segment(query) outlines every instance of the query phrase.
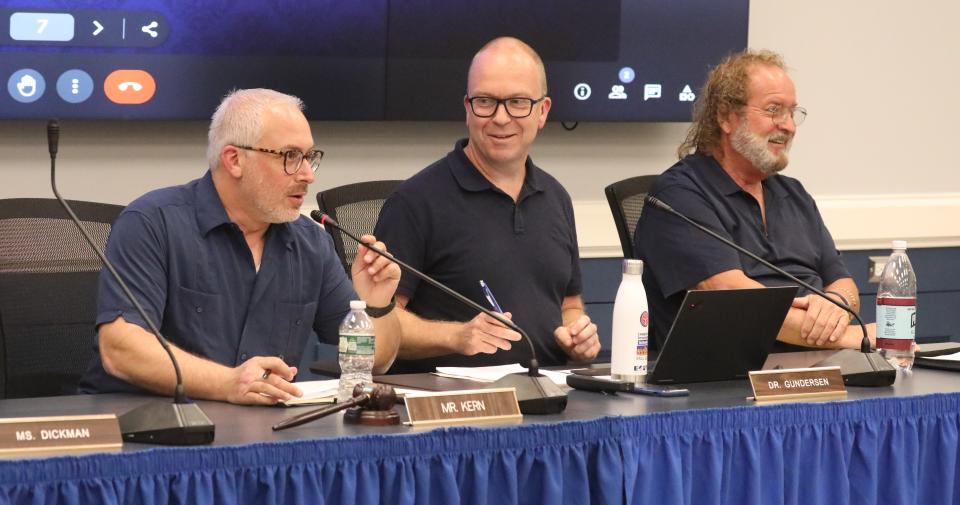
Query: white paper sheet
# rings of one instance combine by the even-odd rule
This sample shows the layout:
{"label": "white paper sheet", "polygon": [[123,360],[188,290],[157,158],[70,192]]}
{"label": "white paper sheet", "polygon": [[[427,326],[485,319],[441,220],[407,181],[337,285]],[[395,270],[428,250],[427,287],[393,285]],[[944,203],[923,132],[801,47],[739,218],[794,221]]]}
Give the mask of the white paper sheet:
{"label": "white paper sheet", "polygon": [[[528,369],[518,364],[505,365],[482,367],[437,367],[437,375],[456,378],[460,378],[484,382],[494,382],[509,374],[516,373],[526,373]],[[566,376],[571,372],[568,370],[546,370],[541,368],[540,373],[549,378],[557,385],[566,385]]]}

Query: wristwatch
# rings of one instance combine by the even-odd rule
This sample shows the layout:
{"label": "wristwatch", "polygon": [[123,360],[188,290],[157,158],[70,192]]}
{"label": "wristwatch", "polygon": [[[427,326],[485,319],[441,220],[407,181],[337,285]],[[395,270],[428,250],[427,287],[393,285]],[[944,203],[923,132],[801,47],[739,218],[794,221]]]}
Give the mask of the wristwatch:
{"label": "wristwatch", "polygon": [[384,307],[372,307],[368,305],[365,309],[365,311],[370,317],[375,318],[379,318],[387,315],[395,309],[396,303],[396,299],[394,295],[388,305]]}

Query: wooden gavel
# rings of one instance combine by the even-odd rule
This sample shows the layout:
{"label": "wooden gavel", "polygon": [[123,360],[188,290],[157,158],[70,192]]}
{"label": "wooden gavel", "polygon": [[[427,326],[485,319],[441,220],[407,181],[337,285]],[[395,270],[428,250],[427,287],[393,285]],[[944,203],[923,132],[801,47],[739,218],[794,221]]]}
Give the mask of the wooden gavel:
{"label": "wooden gavel", "polygon": [[301,425],[306,423],[352,407],[358,406],[368,410],[391,410],[396,403],[397,397],[392,387],[388,385],[366,384],[357,384],[354,388],[353,397],[345,402],[312,410],[283,420],[272,426],[273,431],[277,431]]}

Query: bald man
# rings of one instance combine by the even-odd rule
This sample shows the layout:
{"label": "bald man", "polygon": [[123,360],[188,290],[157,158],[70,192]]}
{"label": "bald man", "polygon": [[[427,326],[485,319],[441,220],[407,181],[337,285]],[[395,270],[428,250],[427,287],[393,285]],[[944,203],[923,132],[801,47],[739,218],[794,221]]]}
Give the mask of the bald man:
{"label": "bald man", "polygon": [[[401,184],[384,205],[375,233],[396,255],[479,303],[489,306],[479,284],[484,279],[507,315],[531,336],[541,366],[591,361],[600,349],[596,326],[584,312],[577,240],[571,198],[558,181],[535,165],[528,154],[539,130],[543,128],[551,106],[542,60],[530,46],[515,38],[498,38],[483,46],[474,57],[469,70],[467,92],[463,100],[469,137],[456,143],[452,152]],[[406,309],[399,314],[406,329],[393,372],[431,371],[437,366],[477,366],[528,362],[530,354],[527,344],[520,342],[520,335],[412,277],[404,275],[397,290],[397,305]]]}

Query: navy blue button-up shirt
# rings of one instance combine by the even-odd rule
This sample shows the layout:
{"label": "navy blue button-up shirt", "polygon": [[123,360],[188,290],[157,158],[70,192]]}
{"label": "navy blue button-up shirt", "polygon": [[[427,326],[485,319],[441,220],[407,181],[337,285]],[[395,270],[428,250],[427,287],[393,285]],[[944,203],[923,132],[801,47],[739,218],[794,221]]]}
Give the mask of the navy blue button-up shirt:
{"label": "navy blue button-up shirt", "polygon": [[[819,289],[841,278],[850,276],[812,198],[798,180],[782,175],[773,175],[762,182],[767,225],[765,228],[758,201],[739,187],[713,157],[696,154],[685,157],[659,177],[649,193],[682,213]],[[651,326],[651,346],[657,349],[662,345],[687,289],[714,275],[728,270],[739,269],[748,277],[768,286],[793,284],[761,264],[664,211],[648,208],[641,215],[634,238],[635,250],[645,263],[643,280],[650,308]]]}
{"label": "navy blue button-up shirt", "polygon": [[[226,366],[236,366],[253,356],[277,356],[293,367],[299,363],[308,335],[314,330],[322,342],[336,343],[339,323],[349,309],[349,300],[358,298],[337,257],[329,234],[305,216],[292,222],[272,225],[267,229],[260,269],[256,271],[251,252],[238,226],[230,221],[214,186],[210,171],[203,177],[185,185],[153,191],[134,201],[121,213],[113,227],[105,252],[165,337],[181,349]],[[110,322],[119,317],[147,329],[146,324],[105,269],[100,276],[96,325]],[[96,339],[94,357],[79,387],[82,392],[142,391],[104,372]]]}

